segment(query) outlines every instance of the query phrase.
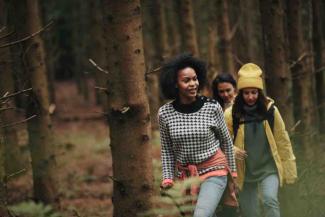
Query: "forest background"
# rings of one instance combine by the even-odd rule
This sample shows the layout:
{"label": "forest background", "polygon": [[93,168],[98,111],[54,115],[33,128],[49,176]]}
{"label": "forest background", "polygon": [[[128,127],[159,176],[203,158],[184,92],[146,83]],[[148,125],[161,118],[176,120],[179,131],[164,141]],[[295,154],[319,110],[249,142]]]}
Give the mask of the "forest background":
{"label": "forest background", "polygon": [[[325,217],[325,186],[325,157],[325,90],[324,86],[325,54],[325,3],[319,0],[231,0],[227,1],[217,0],[68,0],[47,1],[43,0],[0,0],[0,203],[0,216],[33,216],[37,217],[74,216],[94,217],[99,216],[133,217],[141,213],[151,211],[151,216],[182,216],[180,209],[173,201],[162,200],[159,194],[159,184],[161,180],[159,136],[156,117],[158,108],[164,103],[159,91],[158,80],[161,65],[166,60],[180,53],[189,52],[207,62],[209,82],[219,73],[232,73],[236,78],[239,67],[248,62],[254,62],[263,68],[267,94],[276,101],[288,129],[297,159],[299,180],[295,185],[283,187],[280,191],[282,217]],[[211,96],[211,86],[208,85],[202,94]]]}

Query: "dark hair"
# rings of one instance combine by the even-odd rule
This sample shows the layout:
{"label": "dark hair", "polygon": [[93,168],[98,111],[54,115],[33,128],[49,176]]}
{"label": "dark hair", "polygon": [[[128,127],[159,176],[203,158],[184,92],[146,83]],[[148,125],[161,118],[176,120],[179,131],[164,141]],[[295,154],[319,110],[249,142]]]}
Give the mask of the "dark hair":
{"label": "dark hair", "polygon": [[159,80],[160,84],[161,91],[165,98],[169,99],[173,99],[177,98],[178,92],[177,87],[176,89],[177,79],[177,75],[179,71],[179,70],[183,69],[187,67],[193,68],[196,73],[199,83],[199,91],[205,84],[207,71],[205,62],[194,57],[191,54],[185,53],[177,56],[165,63],[162,67],[162,71],[161,71]]}
{"label": "dark hair", "polygon": [[224,108],[224,103],[223,99],[219,96],[218,88],[217,88],[220,83],[228,83],[232,84],[232,85],[236,90],[237,85],[236,81],[231,74],[227,73],[224,73],[217,75],[213,81],[212,80],[212,84],[213,98],[218,101],[222,108],[223,106]]}
{"label": "dark hair", "polygon": [[[244,116],[245,112],[244,107],[245,102],[243,96],[243,90],[241,89],[235,99],[234,104],[232,110],[233,117],[240,119],[240,118]],[[268,101],[266,97],[261,89],[258,89],[258,97],[256,103],[257,107],[256,110],[258,114],[262,117],[266,117],[265,116],[267,113],[267,105]]]}

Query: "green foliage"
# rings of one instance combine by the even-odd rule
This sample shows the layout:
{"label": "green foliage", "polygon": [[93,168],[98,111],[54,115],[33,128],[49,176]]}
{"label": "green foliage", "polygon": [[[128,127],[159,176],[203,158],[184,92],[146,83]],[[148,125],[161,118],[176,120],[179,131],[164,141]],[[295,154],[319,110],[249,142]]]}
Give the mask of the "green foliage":
{"label": "green foliage", "polygon": [[54,211],[52,207],[49,205],[45,205],[41,203],[36,203],[32,201],[27,201],[29,202],[23,202],[9,207],[9,210],[16,215],[20,217],[62,217],[62,215]]}
{"label": "green foliage", "polygon": [[193,213],[194,206],[191,202],[196,200],[196,197],[186,194],[186,190],[189,189],[193,185],[199,186],[200,180],[196,177],[190,178],[183,181],[179,181],[175,183],[173,187],[167,190],[160,190],[160,196],[155,196],[153,199],[154,208],[145,213],[139,216],[145,217],[162,216],[160,217],[167,216],[192,216],[192,211]]}

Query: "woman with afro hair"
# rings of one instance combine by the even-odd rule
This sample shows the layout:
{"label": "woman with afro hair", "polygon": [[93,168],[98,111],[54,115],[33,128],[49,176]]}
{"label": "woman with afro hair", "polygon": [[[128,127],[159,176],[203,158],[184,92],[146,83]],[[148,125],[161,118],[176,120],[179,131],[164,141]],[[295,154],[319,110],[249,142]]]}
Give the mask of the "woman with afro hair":
{"label": "woman with afro hair", "polygon": [[[191,176],[198,176],[201,181],[200,187],[194,212],[194,217],[207,217],[214,216],[217,207],[225,191],[230,185],[227,188],[228,181],[237,176],[232,141],[227,129],[221,106],[214,100],[198,95],[198,91],[204,86],[206,78],[206,66],[204,62],[187,54],[181,54],[163,65],[160,80],[160,85],[162,93],[166,98],[172,100],[160,108],[158,114],[161,143],[161,153],[163,180],[161,186],[162,189],[167,189],[173,186],[175,179],[182,180]],[[224,201],[237,207],[237,202],[234,193],[232,191],[227,202],[224,197]],[[190,192],[193,193],[193,187]]]}

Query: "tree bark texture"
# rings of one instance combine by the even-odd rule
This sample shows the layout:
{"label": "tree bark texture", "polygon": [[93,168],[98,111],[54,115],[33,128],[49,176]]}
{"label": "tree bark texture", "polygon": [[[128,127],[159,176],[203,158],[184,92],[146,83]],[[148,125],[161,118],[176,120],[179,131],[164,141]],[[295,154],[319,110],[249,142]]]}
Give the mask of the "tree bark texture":
{"label": "tree bark texture", "polygon": [[264,39],[264,48],[266,80],[267,92],[270,97],[274,99],[283,117],[287,127],[292,127],[294,122],[293,115],[291,90],[292,82],[288,63],[287,62],[287,56],[286,52],[287,46],[287,42],[285,39],[284,29],[285,29],[284,21],[283,0],[261,0],[260,5],[262,22]]}
{"label": "tree bark texture", "polygon": [[[34,195],[35,199],[47,204],[57,202],[57,193],[55,179],[54,180],[56,162],[55,161],[54,147],[52,125],[49,113],[49,104],[48,89],[45,60],[45,52],[43,42],[39,34],[31,39],[26,44],[26,56],[27,68],[32,88],[33,88],[32,95],[27,110],[28,115],[36,115],[38,116],[28,121],[29,143],[31,153],[33,173]],[[37,31],[42,27],[40,18],[38,0],[27,0],[27,23],[28,33],[31,34]]]}
{"label": "tree bark texture", "polygon": [[234,63],[233,58],[231,40],[231,34],[229,18],[228,13],[228,2],[226,1],[221,0],[217,0],[215,1],[217,10],[216,9],[217,19],[216,17],[217,33],[219,38],[218,45],[217,45],[219,50],[220,56],[220,67],[221,73],[229,73],[233,75],[235,77],[237,77],[237,73],[235,71]]}
{"label": "tree bark texture", "polygon": [[150,115],[147,96],[145,90],[145,70],[142,35],[141,14],[141,9],[139,0],[129,1],[124,0],[118,1],[106,0],[104,7],[106,12],[105,19],[112,35],[107,37],[109,54],[115,54],[108,56],[110,74],[109,81],[109,91],[108,96],[110,103],[108,113],[108,120],[110,127],[112,157],[113,161],[114,187],[113,200],[115,217],[133,217],[151,208],[151,203],[150,199],[153,193],[153,183],[150,138]]}
{"label": "tree bark texture", "polygon": [[170,49],[171,55],[175,56],[175,55],[179,54],[180,51],[182,47],[182,41],[180,29],[181,24],[180,19],[178,15],[178,9],[177,5],[178,2],[174,0],[165,0],[164,2],[166,10],[166,16],[167,28],[169,36]]}
{"label": "tree bark texture", "polygon": [[187,51],[190,52],[195,56],[197,57],[201,54],[199,54],[198,42],[196,32],[196,27],[194,19],[193,11],[193,7],[192,0],[181,0],[180,3],[180,8],[181,24],[183,35],[182,34],[186,52]]}

